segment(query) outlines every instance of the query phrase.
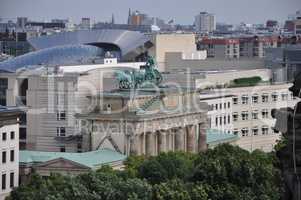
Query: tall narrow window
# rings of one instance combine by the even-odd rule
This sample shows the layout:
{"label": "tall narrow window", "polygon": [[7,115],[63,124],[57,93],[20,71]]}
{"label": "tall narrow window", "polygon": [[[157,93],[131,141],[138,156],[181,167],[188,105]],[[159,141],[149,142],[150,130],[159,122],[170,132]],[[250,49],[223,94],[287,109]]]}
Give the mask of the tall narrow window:
{"label": "tall narrow window", "polygon": [[12,150],[10,152],[10,161],[13,162],[14,162],[15,158],[15,152],[16,151]]}
{"label": "tall narrow window", "polygon": [[6,141],[7,139],[7,134],[8,133],[4,132],[2,134],[2,141]]}
{"label": "tall narrow window", "polygon": [[2,162],[3,164],[6,163],[6,151],[3,151],[2,154]]}
{"label": "tall narrow window", "polygon": [[12,131],[10,133],[10,139],[13,140],[15,139],[15,133],[16,132]]}
{"label": "tall narrow window", "polygon": [[10,188],[13,188],[14,186],[14,172],[11,172],[10,175]]}
{"label": "tall narrow window", "polygon": [[6,174],[2,174],[2,190],[5,190],[6,188]]}

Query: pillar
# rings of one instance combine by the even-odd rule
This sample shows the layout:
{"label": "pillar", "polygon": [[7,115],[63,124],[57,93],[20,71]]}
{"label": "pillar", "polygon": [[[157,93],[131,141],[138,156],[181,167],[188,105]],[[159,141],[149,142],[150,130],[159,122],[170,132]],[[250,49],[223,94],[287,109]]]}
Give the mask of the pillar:
{"label": "pillar", "polygon": [[178,151],[183,151],[184,149],[184,141],[185,143],[184,138],[185,140],[184,136],[184,132],[182,128],[181,127],[176,129],[175,130],[175,150]]}
{"label": "pillar", "polygon": [[194,125],[190,125],[186,127],[187,135],[186,133],[187,148],[186,146],[187,152],[191,152],[191,153],[195,152],[196,136],[195,138],[196,134],[196,126]]}
{"label": "pillar", "polygon": [[130,137],[130,155],[139,155],[140,151],[139,150],[139,135],[134,135]]}
{"label": "pillar", "polygon": [[157,134],[158,140],[158,154],[162,152],[166,152],[167,147],[166,138],[166,131],[162,130],[160,130],[160,132],[159,130]]}
{"label": "pillar", "polygon": [[199,124],[199,125],[198,129],[199,128],[198,132],[199,130],[198,137],[198,152],[203,152],[207,150],[206,135],[206,126],[202,125],[204,124]]}
{"label": "pillar", "polygon": [[155,140],[154,133],[150,132],[146,133],[146,155],[151,156],[155,155]]}

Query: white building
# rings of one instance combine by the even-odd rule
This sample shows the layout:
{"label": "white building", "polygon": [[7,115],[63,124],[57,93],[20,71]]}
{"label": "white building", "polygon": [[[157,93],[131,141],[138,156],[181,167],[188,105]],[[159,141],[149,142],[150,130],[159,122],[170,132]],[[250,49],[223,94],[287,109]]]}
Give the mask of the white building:
{"label": "white building", "polygon": [[289,107],[293,108],[297,101],[292,95],[289,90],[290,84],[279,84],[275,85],[265,85],[253,87],[243,87],[226,89],[224,92],[234,94],[233,101],[233,111],[232,115],[233,121],[233,133],[239,135],[241,139],[236,143],[241,147],[251,151],[255,149],[260,149],[266,151],[271,151],[276,143],[276,141],[280,139],[280,133],[273,130],[276,120],[272,118],[271,111],[274,109]]}
{"label": "white building", "polygon": [[[271,151],[276,143],[276,141],[280,139],[280,133],[274,131],[275,119],[272,118],[271,111],[274,109],[289,107],[293,108],[297,101],[292,95],[289,90],[290,84],[283,83],[277,84],[271,84],[267,82],[271,77],[270,73],[266,70],[247,70],[245,71],[237,71],[230,73],[226,72],[224,73],[208,74],[205,79],[199,82],[199,86],[203,86],[207,83],[206,87],[210,86],[211,87],[216,88],[216,85],[225,86],[225,88],[216,89],[210,89],[208,94],[200,94],[200,100],[208,103],[211,109],[208,114],[210,119],[210,128],[220,130],[224,132],[230,132],[241,137],[236,143],[243,148],[251,151],[256,149],[260,149],[264,151]],[[265,83],[259,84],[257,86],[243,87],[238,85],[234,87],[229,86],[231,81],[240,77],[250,77],[255,75],[253,74],[260,76]],[[231,123],[229,123],[228,118],[229,114]]]}
{"label": "white building", "polygon": [[0,200],[4,200],[5,198],[10,192],[13,188],[18,186],[19,166],[19,131],[18,116],[22,113],[19,109],[0,106],[0,132],[1,136],[0,141],[0,152],[1,150],[0,159],[0,163],[1,161],[0,168]]}
{"label": "white building", "polygon": [[195,16],[195,23],[194,21],[196,31],[199,32],[206,33],[211,32],[215,30],[216,30],[216,23],[215,16],[216,15],[205,12],[200,12],[199,14]]}
{"label": "white building", "polygon": [[221,131],[227,133],[232,133],[233,128],[232,109],[232,105],[233,107],[232,101],[233,95],[227,95],[206,93],[202,94],[202,92],[200,96],[200,101],[202,102],[206,102],[209,106],[208,117],[209,123],[209,127],[212,129]]}

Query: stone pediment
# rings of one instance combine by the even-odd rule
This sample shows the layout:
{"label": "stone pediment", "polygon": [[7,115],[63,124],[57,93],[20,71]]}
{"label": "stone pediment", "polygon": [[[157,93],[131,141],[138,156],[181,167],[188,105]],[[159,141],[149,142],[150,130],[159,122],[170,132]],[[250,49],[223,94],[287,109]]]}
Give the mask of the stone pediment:
{"label": "stone pediment", "polygon": [[90,169],[89,167],[73,161],[63,158],[58,158],[40,164],[35,167],[39,168],[56,169],[86,169]]}

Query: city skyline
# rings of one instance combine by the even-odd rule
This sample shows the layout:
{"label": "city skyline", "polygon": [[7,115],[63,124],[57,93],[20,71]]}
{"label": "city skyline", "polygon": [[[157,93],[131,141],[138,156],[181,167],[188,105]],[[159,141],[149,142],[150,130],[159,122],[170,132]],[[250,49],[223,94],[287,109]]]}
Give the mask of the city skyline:
{"label": "city skyline", "polygon": [[[127,0],[122,2],[115,0],[104,2],[100,2],[96,0],[71,2],[71,0],[66,0],[62,1],[54,0],[50,2],[43,0],[29,0],[25,1],[9,0],[0,0],[0,16],[3,20],[10,19],[15,19],[23,16],[33,20],[42,21],[48,21],[57,18],[68,18],[74,23],[79,23],[82,17],[90,17],[92,22],[110,21],[113,13],[115,18],[115,23],[127,23],[128,9],[138,10],[151,16],[162,18],[167,21],[174,18],[176,24],[192,24],[194,20],[194,16],[203,10],[215,14],[217,22],[225,22],[233,24],[239,24],[240,22],[251,23],[265,23],[266,20],[273,19],[282,22],[287,19],[288,15],[292,14],[301,9],[298,0],[290,0],[286,1],[278,0],[265,0],[263,1],[257,0],[250,2],[244,2],[237,0],[232,0],[225,2],[221,2],[217,0],[205,1],[189,0],[184,2],[178,1],[166,0],[163,2],[157,0],[147,2],[135,0]],[[153,6],[157,3],[160,7]],[[168,9],[171,7],[175,9]],[[182,13],[180,16],[178,12]]]}

